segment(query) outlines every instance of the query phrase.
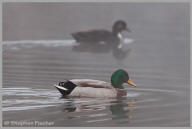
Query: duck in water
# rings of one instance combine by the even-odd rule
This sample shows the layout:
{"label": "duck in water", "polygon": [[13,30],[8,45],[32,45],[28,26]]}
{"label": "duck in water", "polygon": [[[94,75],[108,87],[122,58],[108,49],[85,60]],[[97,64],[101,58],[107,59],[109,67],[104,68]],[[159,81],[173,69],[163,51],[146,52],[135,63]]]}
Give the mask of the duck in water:
{"label": "duck in water", "polygon": [[63,82],[61,82],[57,85],[54,85],[63,96],[63,97],[67,96],[76,97],[108,97],[117,97],[126,95],[126,91],[122,89],[124,89],[125,88],[121,85],[124,83],[127,83],[134,87],[136,86],[131,80],[128,74],[125,70],[119,69],[114,72],[111,77],[111,83],[105,82],[105,81],[89,79],[77,79],[67,80]]}
{"label": "duck in water", "polygon": [[126,22],[122,20],[119,20],[115,22],[112,28],[112,32],[107,30],[102,29],[100,30],[91,30],[87,31],[77,32],[71,34],[72,36],[76,41],[76,42],[81,43],[105,43],[117,46],[120,48],[121,46],[121,40],[123,40],[121,32],[122,33],[124,31],[132,32],[131,31],[129,28],[127,28]]}

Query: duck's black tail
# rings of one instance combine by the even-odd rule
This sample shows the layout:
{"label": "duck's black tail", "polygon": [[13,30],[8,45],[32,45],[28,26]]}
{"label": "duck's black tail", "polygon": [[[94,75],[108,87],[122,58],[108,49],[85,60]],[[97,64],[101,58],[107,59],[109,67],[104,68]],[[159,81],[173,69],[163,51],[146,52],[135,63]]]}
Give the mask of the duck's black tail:
{"label": "duck's black tail", "polygon": [[69,95],[74,89],[76,86],[75,84],[70,81],[66,80],[68,81],[61,82],[57,85],[54,85],[59,91],[63,96]]}

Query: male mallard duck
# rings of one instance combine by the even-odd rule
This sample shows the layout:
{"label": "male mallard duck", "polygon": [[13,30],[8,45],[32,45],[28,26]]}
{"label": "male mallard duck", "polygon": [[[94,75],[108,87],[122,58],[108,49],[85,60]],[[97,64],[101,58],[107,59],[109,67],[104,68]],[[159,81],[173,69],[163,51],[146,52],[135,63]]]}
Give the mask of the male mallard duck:
{"label": "male mallard duck", "polygon": [[86,79],[76,79],[68,80],[64,82],[60,82],[59,85],[54,85],[59,91],[63,96],[67,96],[82,97],[114,97],[121,96],[122,94],[123,88],[122,84],[125,83],[127,83],[131,85],[132,86],[136,86],[130,79],[128,74],[125,70],[119,69],[112,74],[111,79],[111,85],[110,83],[98,80]]}
{"label": "male mallard duck", "polygon": [[111,32],[107,30],[94,30],[79,32],[73,33],[71,34],[76,41],[79,42],[85,43],[94,42],[110,42],[111,44],[111,41],[120,43],[119,42],[122,38],[121,32],[124,31],[132,32],[131,31],[131,30],[127,28],[126,22],[125,22],[121,20],[115,22],[112,28],[112,32]]}

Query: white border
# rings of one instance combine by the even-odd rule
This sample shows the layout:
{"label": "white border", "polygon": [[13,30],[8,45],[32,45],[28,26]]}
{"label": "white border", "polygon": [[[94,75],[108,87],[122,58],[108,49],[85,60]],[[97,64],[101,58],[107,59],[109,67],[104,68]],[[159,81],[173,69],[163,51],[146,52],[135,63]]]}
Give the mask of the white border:
{"label": "white border", "polygon": [[[123,2],[128,2],[133,3],[131,2],[138,3],[170,3],[174,2],[181,3],[190,2],[190,21],[192,21],[191,11],[192,11],[191,7],[192,5],[191,0],[2,0],[1,2],[0,0],[1,7],[0,5],[1,10],[0,17],[1,24],[0,28],[1,32],[0,40],[1,38],[0,53],[0,63],[1,61],[0,68],[0,84],[1,82],[0,90],[2,94],[2,3],[5,2],[118,2],[116,3]],[[192,59],[191,52],[190,53],[190,108],[191,110],[192,104],[192,97],[191,93],[192,89],[191,86],[192,82],[191,77],[192,70],[191,69],[191,64]],[[2,129],[2,112],[0,112],[0,126]],[[128,128],[132,129],[149,128],[149,127],[129,127]],[[65,128],[84,128],[90,129],[90,127],[66,127]],[[190,111],[190,123],[192,127],[192,122],[191,115],[192,117],[192,112]],[[190,39],[190,51],[192,50],[191,39],[191,38]],[[190,26],[190,37],[191,37],[191,28],[192,30],[191,24]],[[164,128],[174,128],[176,127],[162,127]],[[91,127],[92,128],[102,128],[100,127]],[[1,93],[0,98],[2,100],[2,95]],[[20,129],[20,127],[13,127],[16,128]],[[101,127],[104,128],[110,128],[108,127]],[[156,128],[163,128],[161,127],[155,127]],[[187,128],[185,127],[178,127],[181,128]],[[127,127],[120,127],[123,128],[127,128]],[[2,101],[0,103],[2,106]],[[1,107],[0,107],[1,110],[3,108]],[[6,128],[10,128],[8,127],[3,127]],[[56,128],[54,127],[49,127],[52,128]],[[32,127],[30,128],[34,128],[36,127]],[[43,127],[41,128],[45,128],[47,127]],[[154,127],[150,127],[151,128],[155,128]],[[56,127],[59,128],[61,127]],[[63,128],[62,126],[61,128]],[[118,128],[117,126],[116,128]]]}

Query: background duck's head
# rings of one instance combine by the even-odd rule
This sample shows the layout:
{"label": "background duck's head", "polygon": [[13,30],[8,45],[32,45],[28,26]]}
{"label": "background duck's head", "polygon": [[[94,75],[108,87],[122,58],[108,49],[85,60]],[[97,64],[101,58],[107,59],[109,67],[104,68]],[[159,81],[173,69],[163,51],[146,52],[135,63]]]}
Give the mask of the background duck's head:
{"label": "background duck's head", "polygon": [[128,28],[127,27],[126,22],[125,22],[121,20],[117,21],[116,21],[113,26],[112,30],[114,34],[117,34],[123,32],[121,31],[126,31],[130,32],[132,31]]}
{"label": "background duck's head", "polygon": [[130,85],[135,87],[136,86],[131,80],[129,77],[128,73],[124,70],[120,69],[118,70],[117,70],[112,74],[111,79],[111,83],[115,88],[119,88],[123,89],[123,88],[122,84],[125,83],[131,84]]}

